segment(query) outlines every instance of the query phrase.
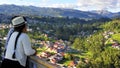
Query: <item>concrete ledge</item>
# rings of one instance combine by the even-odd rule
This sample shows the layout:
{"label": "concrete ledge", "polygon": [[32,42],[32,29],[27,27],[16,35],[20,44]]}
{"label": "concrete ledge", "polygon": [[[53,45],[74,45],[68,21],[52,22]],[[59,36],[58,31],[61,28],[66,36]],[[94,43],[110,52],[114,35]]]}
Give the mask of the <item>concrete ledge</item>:
{"label": "concrete ledge", "polygon": [[[37,65],[38,64],[45,66],[45,68],[62,68],[60,66],[56,65],[53,64],[48,62],[43,59],[38,58],[40,57],[34,56],[30,56],[29,59],[30,60],[34,61]],[[39,68],[38,66],[37,68]]]}

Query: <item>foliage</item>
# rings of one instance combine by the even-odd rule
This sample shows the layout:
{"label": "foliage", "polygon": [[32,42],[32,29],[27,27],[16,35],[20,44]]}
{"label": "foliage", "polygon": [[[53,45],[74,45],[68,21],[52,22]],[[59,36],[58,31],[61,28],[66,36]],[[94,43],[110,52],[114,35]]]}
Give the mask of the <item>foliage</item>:
{"label": "foliage", "polygon": [[[109,36],[113,37],[111,38],[118,41],[120,41],[119,35],[120,31],[120,20],[116,19],[115,20],[104,23],[105,22],[91,21],[86,21],[86,22],[82,20],[75,18],[70,18],[72,19],[66,18],[54,18],[44,17],[42,18],[36,18],[34,19],[38,19],[39,23],[38,23],[33,22],[32,24],[31,22],[29,27],[33,29],[33,31],[28,33],[30,37],[31,38],[37,40],[42,40],[46,41],[51,40],[49,41],[54,41],[58,39],[62,39],[64,40],[71,41],[73,43],[72,46],[75,50],[79,50],[81,51],[77,53],[80,53],[78,57],[80,57],[80,63],[76,66],[79,68],[104,68],[102,67],[109,68],[119,68],[120,66],[120,50],[112,48],[111,45],[112,44],[106,44],[104,43],[110,39],[105,39],[103,34],[105,31],[108,32],[114,32],[115,34]],[[4,30],[0,30],[0,33],[3,37],[6,36],[8,30],[6,29]],[[65,63],[68,63],[71,59],[72,59],[71,54],[68,54],[64,57],[68,62]],[[39,52],[45,51],[45,48],[41,48],[43,49],[38,49],[38,53]],[[85,22],[86,23],[81,23],[81,22]],[[77,55],[79,54],[74,54]],[[88,23],[89,22],[91,23]]]}
{"label": "foliage", "polygon": [[112,35],[113,40],[118,40],[119,44],[120,42],[120,33]]}
{"label": "foliage", "polygon": [[[100,26],[99,28],[102,28],[102,30],[100,30],[96,33],[91,36],[90,36],[86,38],[84,38],[84,40],[79,39],[81,38],[76,38],[73,44],[74,46],[74,48],[81,50],[82,48],[81,44],[85,43],[84,44],[84,48],[85,47],[84,51],[86,51],[83,53],[87,55],[81,56],[84,60],[80,60],[82,61],[77,65],[77,68],[104,68],[102,67],[107,68],[119,68],[120,66],[120,50],[115,48],[113,48],[111,44],[108,47],[107,44],[104,43],[109,40],[107,39],[105,39],[103,35],[104,31],[111,32],[112,32],[116,33],[111,35],[111,39],[115,40],[119,42],[120,41],[119,37],[120,35],[119,33],[120,29],[119,31],[120,25],[120,20],[113,20],[113,21],[106,23]],[[89,59],[87,59],[88,61],[89,62],[85,62],[86,57],[87,58]],[[86,53],[89,53],[87,52],[91,53],[90,55]]]}

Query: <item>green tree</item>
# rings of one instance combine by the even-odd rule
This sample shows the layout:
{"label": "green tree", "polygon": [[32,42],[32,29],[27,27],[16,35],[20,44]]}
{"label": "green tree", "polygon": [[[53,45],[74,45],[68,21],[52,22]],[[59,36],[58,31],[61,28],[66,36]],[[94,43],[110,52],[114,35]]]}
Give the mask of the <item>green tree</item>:
{"label": "green tree", "polygon": [[72,46],[73,46],[73,48],[83,51],[84,51],[85,47],[84,43],[84,39],[80,38],[76,38]]}

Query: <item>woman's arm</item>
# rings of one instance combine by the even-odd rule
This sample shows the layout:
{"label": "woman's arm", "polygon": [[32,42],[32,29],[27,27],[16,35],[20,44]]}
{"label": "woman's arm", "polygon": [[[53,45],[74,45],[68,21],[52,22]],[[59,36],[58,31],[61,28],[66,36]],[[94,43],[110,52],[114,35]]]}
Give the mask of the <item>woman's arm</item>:
{"label": "woman's arm", "polygon": [[37,52],[33,49],[32,49],[31,45],[30,40],[27,34],[23,34],[23,38],[22,42],[25,53],[25,54],[29,56],[30,55],[36,54],[34,53]]}

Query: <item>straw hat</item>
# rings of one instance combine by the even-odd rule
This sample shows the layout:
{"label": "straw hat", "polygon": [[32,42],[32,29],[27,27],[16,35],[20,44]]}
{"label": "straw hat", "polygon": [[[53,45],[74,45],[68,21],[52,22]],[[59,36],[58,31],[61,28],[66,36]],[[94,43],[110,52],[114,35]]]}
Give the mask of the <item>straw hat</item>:
{"label": "straw hat", "polygon": [[21,16],[17,17],[16,17],[12,19],[12,23],[14,27],[18,27],[22,25],[27,23],[25,18]]}

